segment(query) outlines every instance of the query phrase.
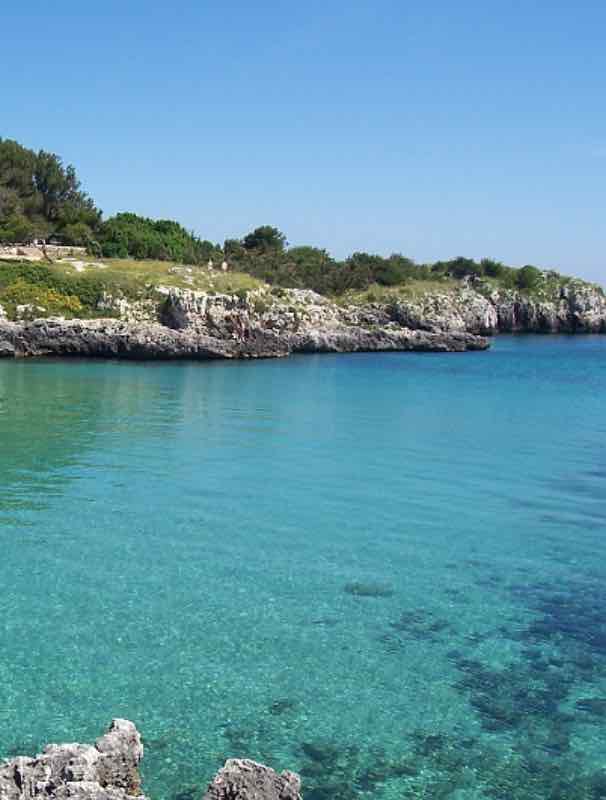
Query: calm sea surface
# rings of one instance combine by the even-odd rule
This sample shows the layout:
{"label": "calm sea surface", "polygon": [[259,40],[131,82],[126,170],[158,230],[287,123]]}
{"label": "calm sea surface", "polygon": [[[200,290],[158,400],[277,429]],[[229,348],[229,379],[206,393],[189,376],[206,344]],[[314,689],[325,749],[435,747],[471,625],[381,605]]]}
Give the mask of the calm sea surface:
{"label": "calm sea surface", "polygon": [[267,362],[152,365],[103,362],[0,362],[0,755],[33,753],[47,741],[86,741],[100,735],[115,715],[134,719],[145,737],[145,785],[152,798],[194,800],[226,756],[247,756],[302,773],[306,800],[405,798],[597,800],[606,796],[606,337],[501,338],[487,354],[309,356]]}

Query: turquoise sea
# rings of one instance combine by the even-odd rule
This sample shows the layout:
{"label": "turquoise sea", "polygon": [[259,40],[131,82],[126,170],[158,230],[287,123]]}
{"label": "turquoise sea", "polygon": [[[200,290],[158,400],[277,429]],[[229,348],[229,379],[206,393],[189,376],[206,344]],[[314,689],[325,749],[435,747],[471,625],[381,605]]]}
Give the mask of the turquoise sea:
{"label": "turquoise sea", "polygon": [[115,715],[134,719],[145,737],[145,788],[154,800],[196,800],[226,756],[245,756],[302,773],[305,800],[408,798],[597,800],[606,794],[606,337],[501,337],[487,353],[323,355],[253,363],[142,364],[82,361],[0,362],[0,755],[32,754],[48,741],[88,741],[101,734]]}

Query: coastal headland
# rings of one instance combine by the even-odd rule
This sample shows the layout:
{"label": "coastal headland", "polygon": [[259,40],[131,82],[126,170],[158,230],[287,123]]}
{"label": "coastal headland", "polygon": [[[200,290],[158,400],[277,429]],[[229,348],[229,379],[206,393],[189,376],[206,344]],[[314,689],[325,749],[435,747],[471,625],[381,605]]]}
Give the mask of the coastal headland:
{"label": "coastal headland", "polygon": [[388,256],[358,251],[343,259],[334,258],[326,249],[310,245],[291,246],[279,228],[263,224],[240,238],[227,238],[222,244],[203,239],[174,220],[149,218],[123,211],[107,219],[82,187],[75,170],[54,153],[30,150],[12,139],[0,140],[0,357],[72,356],[150,359],[268,358],[306,352],[418,351],[423,352],[458,352],[487,350],[490,336],[503,332],[536,333],[606,333],[606,296],[600,286],[528,264],[518,268],[487,257],[478,261],[464,256],[422,264],[398,252]]}
{"label": "coastal headland", "polygon": [[[411,293],[407,286],[328,297],[311,290],[270,286],[249,278],[248,288],[232,289],[239,282],[226,273],[214,279],[207,267],[206,289],[151,283],[130,291],[103,280],[103,273],[98,268],[93,293],[69,261],[61,264],[63,282],[69,283],[66,270],[74,271],[74,294],[64,294],[36,283],[27,303],[13,302],[0,307],[0,357],[70,356],[143,359],[241,359],[283,357],[295,353],[335,353],[385,351],[458,352],[485,350],[490,346],[489,337],[501,333],[606,333],[606,298],[600,287],[577,280],[548,284],[550,291],[529,293],[465,280],[415,286]],[[52,267],[28,265],[28,271],[43,270],[52,275]],[[17,278],[12,285],[23,291],[24,280]],[[188,277],[187,267],[175,274]],[[4,273],[16,266],[4,264]]]}

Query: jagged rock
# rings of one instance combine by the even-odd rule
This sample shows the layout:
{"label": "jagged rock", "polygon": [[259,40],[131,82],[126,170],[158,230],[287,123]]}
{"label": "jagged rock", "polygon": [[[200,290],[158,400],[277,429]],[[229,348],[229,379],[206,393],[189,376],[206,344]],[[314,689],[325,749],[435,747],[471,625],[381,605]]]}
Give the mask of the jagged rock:
{"label": "jagged rock", "polygon": [[447,330],[465,332],[483,335],[491,335],[498,331],[498,311],[489,300],[473,290],[464,288],[454,292],[428,294],[415,301],[398,301],[389,306],[389,311],[393,320],[409,328],[433,331]]}
{"label": "jagged rock", "polygon": [[573,281],[568,285],[561,287],[556,297],[530,298],[516,291],[503,291],[491,293],[490,299],[498,313],[498,330],[504,332],[569,333],[606,333],[606,297],[597,288],[579,281]]}
{"label": "jagged rock", "polygon": [[240,759],[229,759],[210,784],[203,800],[301,800],[300,789],[301,785],[299,776],[289,771],[284,771],[280,774],[265,766],[250,760]]}
{"label": "jagged rock", "polygon": [[242,297],[226,295],[210,295],[190,290],[170,289],[167,294],[162,316],[163,324],[181,331],[190,330],[224,340],[247,340],[254,334],[267,335],[269,331],[281,341],[289,352],[345,352],[406,350],[453,352],[487,348],[486,340],[469,334],[462,324],[457,331],[451,327],[445,329],[415,330],[401,324],[388,309],[377,305],[340,307],[312,290],[280,290],[277,294],[264,289],[252,291]]}
{"label": "jagged rock", "polygon": [[341,353],[352,352],[399,351],[436,352],[461,352],[487,349],[489,343],[484,338],[462,332],[437,331],[433,332],[405,329],[371,331],[360,328],[350,327],[333,331],[311,330],[291,337],[292,352]]}
{"label": "jagged rock", "polygon": [[571,330],[591,333],[606,333],[606,296],[602,293],[596,291],[594,287],[588,286],[579,282],[573,282],[568,286],[562,288],[561,297],[568,305]]}
{"label": "jagged rock", "polygon": [[45,307],[29,303],[24,304],[20,304],[16,306],[16,319],[19,321],[32,320],[38,317],[43,317],[46,311]]}
{"label": "jagged rock", "polygon": [[395,324],[383,310],[344,310],[312,292],[292,291],[276,301],[268,291],[255,292],[243,297],[170,289],[161,313],[162,322],[131,323],[116,319],[70,320],[55,318],[16,322],[0,321],[0,356],[74,356],[143,359],[161,359],[264,358],[285,356],[293,352],[346,352],[387,350],[453,352],[485,349],[489,346],[487,340],[461,331],[413,331]]}
{"label": "jagged rock", "polygon": [[[139,768],[143,755],[143,747],[139,733],[132,722],[121,719],[114,719],[107,733],[96,741],[95,746],[78,744],[48,745],[42,753],[32,758],[20,757],[0,763],[0,800],[148,800],[141,792]],[[203,800],[300,800],[300,777],[289,770],[279,774],[270,768],[250,760],[230,758],[209,785]]]}
{"label": "jagged rock", "polygon": [[312,291],[264,287],[235,295],[215,294],[187,289],[156,287],[154,297],[133,302],[104,294],[100,305],[120,315],[121,319],[69,320],[54,318],[10,322],[0,316],[0,358],[47,355],[145,359],[267,358],[285,356],[293,352],[419,351],[456,352],[485,349],[490,345],[484,337],[500,332],[606,333],[606,297],[599,287],[574,279],[563,284],[545,283],[545,289],[530,295],[514,289],[492,290],[489,284],[478,281],[408,298],[395,295],[383,302],[340,305]]}
{"label": "jagged rock", "polygon": [[20,357],[53,356],[69,356],[144,359],[196,359],[277,357],[288,355],[287,345],[270,332],[257,332],[245,341],[217,339],[192,331],[174,331],[158,323],[131,324],[117,320],[68,320],[52,318],[21,323],[0,322],[0,355]]}
{"label": "jagged rock", "polygon": [[432,331],[461,331],[487,336],[503,332],[548,333],[606,333],[606,298],[598,287],[572,280],[569,284],[558,288],[556,294],[528,295],[514,289],[493,291],[486,296],[466,286],[443,292],[429,293],[418,298],[399,300],[388,305],[387,309],[393,320],[404,327]]}
{"label": "jagged rock", "polygon": [[97,740],[94,746],[78,744],[48,745],[42,753],[33,758],[21,757],[0,763],[0,800],[28,800],[32,798],[66,800],[123,800],[135,798],[145,800],[140,788],[139,764],[143,756],[143,748],[139,734],[134,724],[128,720],[114,719],[106,734]]}
{"label": "jagged rock", "polygon": [[[297,350],[301,341],[305,350],[313,349],[313,342],[318,341],[320,350],[393,349],[395,340],[392,332],[421,331],[437,334],[445,332],[489,336],[501,332],[575,332],[606,333],[606,298],[600,288],[580,281],[571,281],[541,294],[529,295],[513,289],[487,292],[485,287],[465,285],[412,298],[393,298],[382,303],[339,305],[309,290],[277,290],[257,289],[242,296],[214,295],[183,289],[167,289],[162,318],[164,325],[180,330],[190,329],[223,339],[246,337],[252,330],[271,330],[290,339],[289,349]],[[379,334],[374,343],[371,334]]]}
{"label": "jagged rock", "polygon": [[103,292],[98,300],[96,304],[97,310],[108,315],[115,315],[122,320],[131,323],[154,322],[158,322],[158,304],[156,300],[152,298],[134,300],[134,301],[121,296],[114,295],[108,292]]}

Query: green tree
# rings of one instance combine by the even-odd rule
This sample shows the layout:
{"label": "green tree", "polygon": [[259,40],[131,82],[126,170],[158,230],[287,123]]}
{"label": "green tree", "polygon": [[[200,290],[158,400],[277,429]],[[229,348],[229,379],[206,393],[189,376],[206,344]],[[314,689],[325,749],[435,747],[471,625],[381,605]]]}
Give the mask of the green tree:
{"label": "green tree", "polygon": [[81,221],[65,226],[62,231],[63,236],[66,244],[89,247],[94,243],[94,236],[90,227]]}
{"label": "green tree", "polygon": [[36,237],[36,230],[34,225],[23,214],[14,214],[0,219],[0,242],[13,243],[17,243],[24,242]]}
{"label": "green tree", "polygon": [[502,276],[507,268],[502,263],[491,259],[485,258],[481,260],[480,264],[483,274],[488,277],[498,278]]}
{"label": "green tree", "polygon": [[64,235],[65,229],[78,225],[86,225],[93,232],[98,228],[102,215],[96,208],[93,201],[82,191],[73,165],[64,167],[59,156],[42,150],[36,153],[11,140],[0,139],[0,237],[4,240],[22,241],[27,238],[38,237],[44,238],[51,234]]}
{"label": "green tree", "polygon": [[448,271],[451,276],[457,278],[461,278],[469,276],[476,276],[482,274],[482,269],[480,265],[472,259],[460,256],[449,262],[449,267]]}
{"label": "green tree", "polygon": [[537,287],[542,277],[542,271],[531,265],[526,265],[517,271],[516,278],[516,284],[519,289],[526,290],[531,290]]}
{"label": "green tree", "polygon": [[226,258],[233,259],[241,258],[246,254],[241,240],[232,238],[224,240],[223,251]]}
{"label": "green tree", "polygon": [[284,267],[287,271],[290,279],[284,285],[290,284],[296,288],[309,288],[321,293],[331,293],[336,269],[336,264],[326,250],[310,246],[299,246],[288,250],[283,261]]}
{"label": "green tree", "polygon": [[285,235],[278,229],[269,225],[265,225],[257,228],[253,231],[244,237],[242,241],[243,247],[247,250],[276,251],[280,252],[284,250],[287,244]]}

